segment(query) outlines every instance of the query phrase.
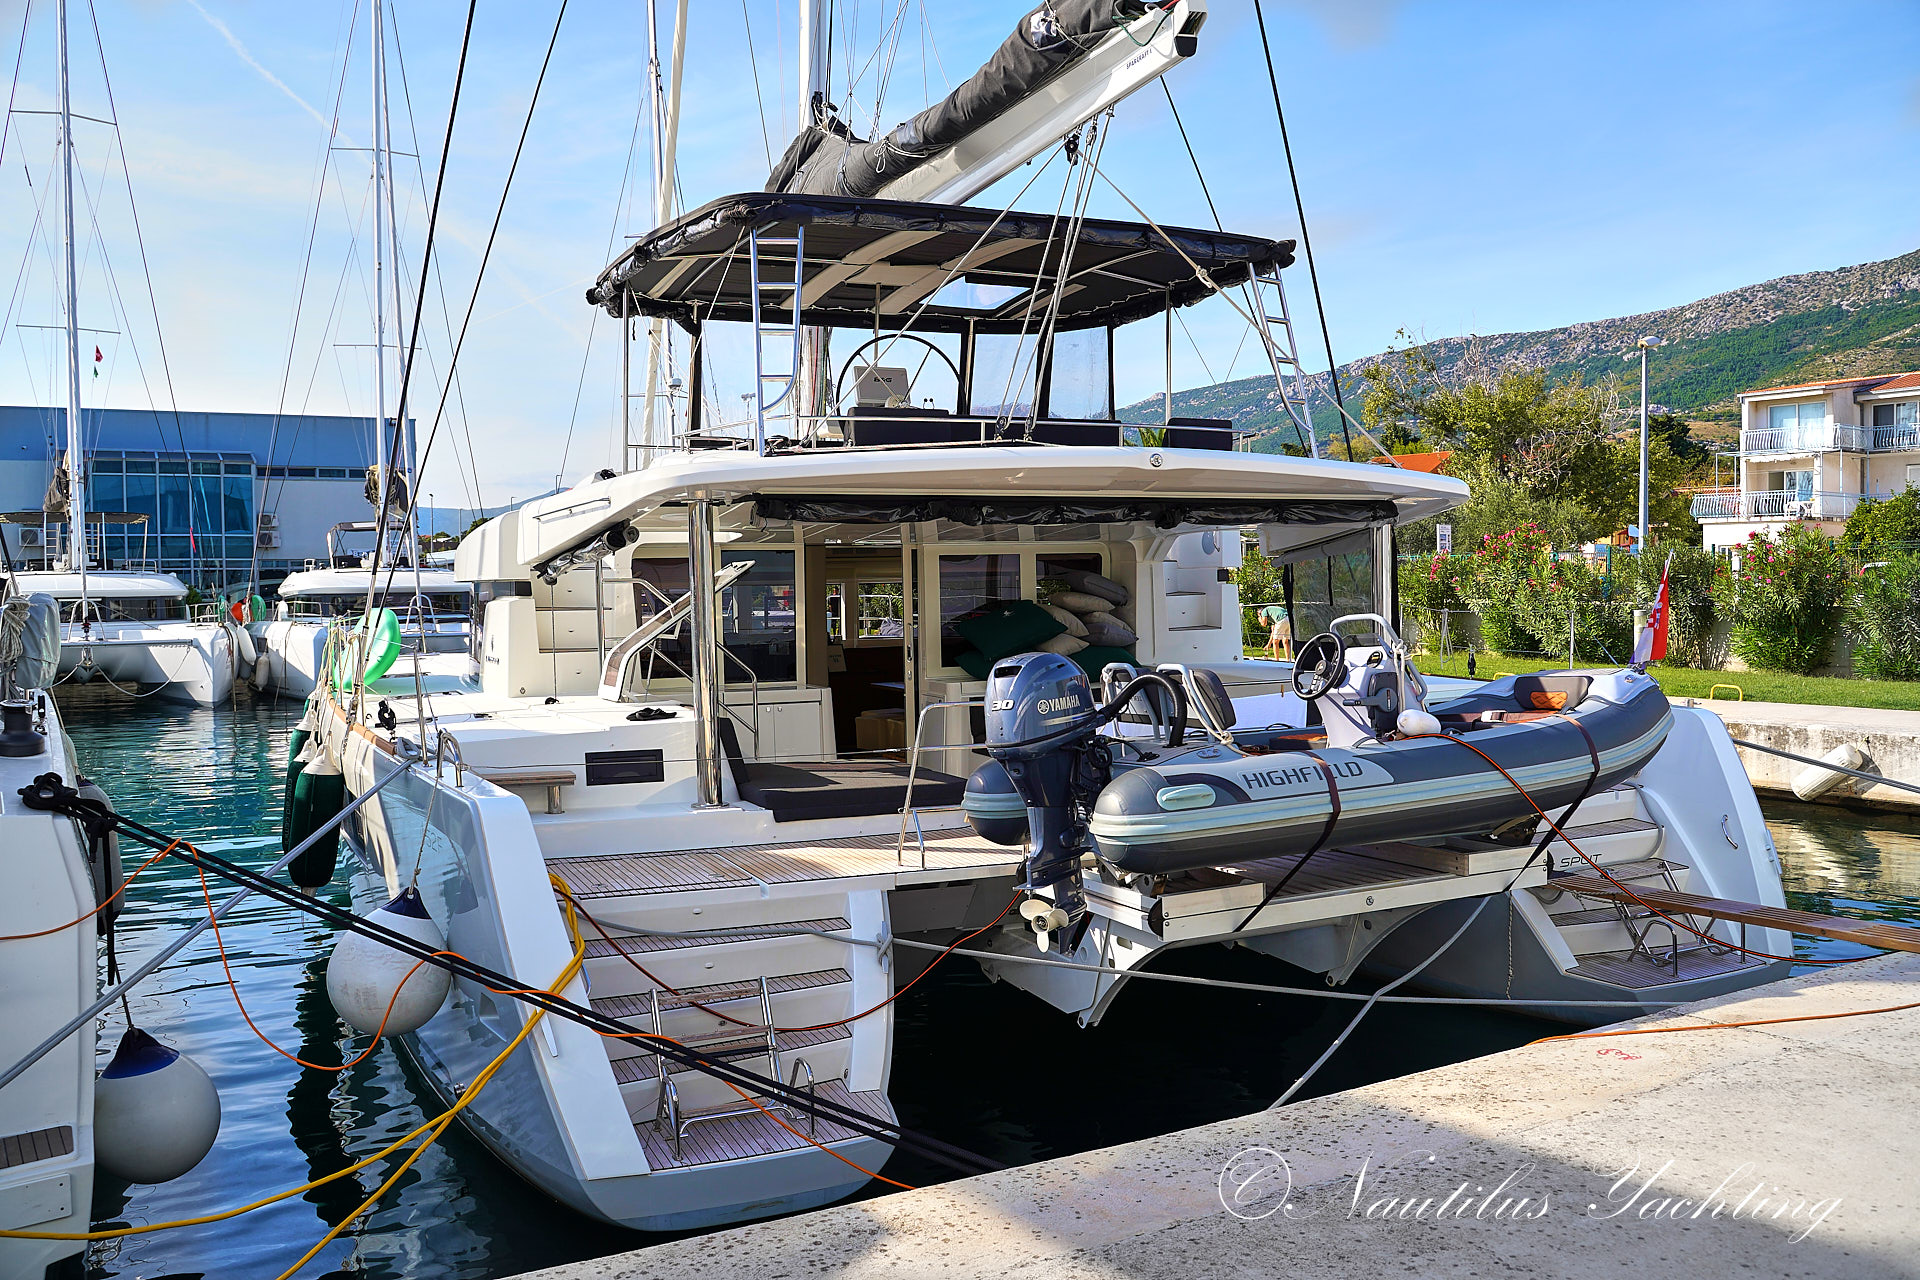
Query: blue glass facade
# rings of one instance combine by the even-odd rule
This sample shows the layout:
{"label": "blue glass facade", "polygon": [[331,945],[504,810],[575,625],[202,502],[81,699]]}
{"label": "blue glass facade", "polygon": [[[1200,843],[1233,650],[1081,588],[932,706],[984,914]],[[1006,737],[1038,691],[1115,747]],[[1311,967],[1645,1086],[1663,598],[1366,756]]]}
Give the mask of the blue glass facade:
{"label": "blue glass facade", "polygon": [[[113,567],[151,567],[171,572],[202,588],[220,588],[247,580],[258,540],[260,577],[267,586],[324,552],[323,530],[331,523],[370,517],[358,482],[374,458],[374,433],[371,419],[325,416],[89,409],[82,417],[88,462],[88,508],[93,512],[129,512],[147,516],[146,524],[92,524],[88,533],[96,562]],[[39,507],[54,461],[65,449],[65,413],[58,409],[0,406],[0,465],[0,498],[0,510],[25,511]],[[38,559],[47,549],[25,541],[11,543],[16,558]],[[58,547],[65,533],[57,524],[46,528],[46,544]],[[262,529],[262,491],[266,512],[278,515],[278,524]]]}

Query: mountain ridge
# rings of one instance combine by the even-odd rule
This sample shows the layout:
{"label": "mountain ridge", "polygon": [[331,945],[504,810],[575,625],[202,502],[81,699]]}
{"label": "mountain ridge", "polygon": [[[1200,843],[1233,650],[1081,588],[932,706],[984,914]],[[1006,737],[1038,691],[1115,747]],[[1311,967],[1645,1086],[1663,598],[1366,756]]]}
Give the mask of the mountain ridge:
{"label": "mountain ridge", "polygon": [[[1752,387],[1920,369],[1920,248],[1895,258],[1779,277],[1654,311],[1523,332],[1447,337],[1416,344],[1435,362],[1438,380],[1454,382],[1470,362],[1495,369],[1514,365],[1543,367],[1556,380],[1578,375],[1593,382],[1623,370],[1622,356],[1646,333],[1667,340],[1650,363],[1649,398],[1700,422],[1725,426],[1737,417],[1735,395]],[[1256,432],[1255,449],[1277,450],[1296,439],[1269,374],[1174,392],[1175,414],[1229,419]],[[1339,437],[1339,423],[1323,371],[1305,378],[1316,434],[1325,440]],[[1358,414],[1357,393],[1364,369],[1392,354],[1383,352],[1341,364],[1340,382],[1350,410]],[[1160,396],[1122,408],[1123,420],[1151,422],[1160,416]]]}

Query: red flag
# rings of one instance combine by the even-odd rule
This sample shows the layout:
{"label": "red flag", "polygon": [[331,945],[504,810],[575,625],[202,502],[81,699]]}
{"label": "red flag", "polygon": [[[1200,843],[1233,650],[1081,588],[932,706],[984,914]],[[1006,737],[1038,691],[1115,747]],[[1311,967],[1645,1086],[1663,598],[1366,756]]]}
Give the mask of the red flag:
{"label": "red flag", "polygon": [[94,356],[94,360],[97,364],[103,360],[103,355],[101,349],[96,345]]}
{"label": "red flag", "polygon": [[1656,599],[1648,615],[1647,625],[1636,642],[1633,664],[1644,667],[1649,662],[1663,659],[1668,651],[1669,606],[1668,572],[1664,569]]}

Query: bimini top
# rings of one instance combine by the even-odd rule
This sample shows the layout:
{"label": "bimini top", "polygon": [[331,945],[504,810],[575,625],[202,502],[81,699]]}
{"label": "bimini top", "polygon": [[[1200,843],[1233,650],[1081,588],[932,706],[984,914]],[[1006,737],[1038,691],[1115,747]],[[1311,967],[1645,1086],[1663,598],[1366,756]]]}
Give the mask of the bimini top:
{"label": "bimini top", "polygon": [[[762,320],[792,322],[793,238],[803,232],[805,267],[801,317],[806,324],[866,328],[913,319],[915,329],[945,332],[1013,332],[1032,325],[1051,299],[1071,221],[1063,216],[838,196],[755,192],[718,199],[650,233],[607,267],[588,291],[588,301],[612,313],[671,318],[683,324],[706,320],[747,321],[754,317],[748,239],[760,233]],[[1077,225],[1056,328],[1066,330],[1119,325],[1191,303],[1293,262],[1293,241],[1087,218]]]}
{"label": "bimini top", "polygon": [[510,578],[586,549],[616,525],[630,525],[646,539],[684,537],[687,502],[707,499],[727,506],[721,524],[744,530],[773,521],[866,524],[939,520],[968,525],[1144,524],[1162,529],[1256,525],[1285,527],[1317,538],[1378,524],[1401,524],[1454,507],[1468,496],[1466,484],[1454,478],[1363,464],[1265,454],[1153,448],[990,446],[900,451],[828,452],[767,456],[729,450],[666,455],[642,470],[589,481],[524,505],[477,529],[460,543],[455,577],[471,581]]}

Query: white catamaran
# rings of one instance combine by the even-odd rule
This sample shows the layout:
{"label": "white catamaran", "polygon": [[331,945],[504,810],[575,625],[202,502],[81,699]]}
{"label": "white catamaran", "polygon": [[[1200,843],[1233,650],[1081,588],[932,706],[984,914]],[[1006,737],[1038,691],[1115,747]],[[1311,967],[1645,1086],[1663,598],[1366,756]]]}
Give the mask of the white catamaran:
{"label": "white catamaran", "polygon": [[[144,514],[89,512],[75,236],[74,160],[63,6],[58,47],[60,89],[59,140],[63,242],[61,283],[65,357],[65,451],[49,489],[47,511],[0,515],[3,524],[64,525],[65,533],[57,563],[48,570],[20,570],[15,576],[21,593],[51,595],[60,602],[62,622],[61,682],[105,681],[128,692],[148,691],[165,700],[215,706],[228,700],[237,668],[236,628],[219,615],[196,621],[189,617],[189,587],[173,574],[134,569],[108,569],[94,553],[93,530],[104,547],[106,525],[145,522]],[[11,570],[12,549],[3,551]]]}
{"label": "white catamaran", "polygon": [[358,619],[371,598],[375,607],[394,611],[407,653],[468,653],[470,645],[471,585],[456,578],[449,569],[413,566],[404,531],[389,528],[388,555],[377,583],[372,556],[351,546],[353,537],[374,533],[371,520],[334,525],[327,534],[328,557],[324,565],[312,561],[280,582],[269,618],[247,626],[259,656],[251,679],[257,689],[305,697],[322,681],[330,635],[341,621]]}
{"label": "white catamaran", "polygon": [[[816,5],[803,10],[803,96],[812,120],[768,185],[667,219],[604,270],[588,296],[615,316],[677,326],[691,350],[685,417],[647,423],[638,469],[588,481],[488,522],[461,543],[455,569],[479,600],[475,651],[313,696],[309,757],[339,766],[351,796],[390,778],[350,833],[355,899],[370,908],[413,887],[454,951],[536,986],[586,957],[561,993],[631,1030],[616,1035],[550,1017],[481,1093],[467,1090],[524,1027],[524,1008],[468,980],[403,1045],[480,1139],[528,1180],[583,1213],[641,1229],[682,1229],[788,1212],[851,1194],[889,1157],[891,1077],[925,1065],[894,1058],[892,995],[957,938],[990,975],[1092,1025],[1162,951],[1205,944],[1243,945],[1343,983],[1359,970],[1420,973],[1424,985],[1596,1022],[1777,977],[1787,935],[1597,906],[1554,882],[1574,863],[1619,881],[1781,904],[1778,867],[1752,791],[1717,718],[1668,703],[1643,672],[1590,671],[1427,688],[1393,630],[1394,528],[1461,502],[1461,481],[1392,467],[1247,451],[1235,423],[1173,417],[1138,427],[1116,418],[1113,333],[1138,322],[1172,339],[1172,313],[1207,298],[1242,297],[1277,378],[1274,401],[1314,449],[1281,282],[1292,242],[1135,222],[965,206],[986,184],[1048,148],[1084,190],[1108,106],[1193,53],[1206,5],[1061,1],[1031,14],[976,81],[878,143],[860,143],[825,114],[825,33]],[[1294,665],[1244,658],[1237,569],[1247,540],[1305,581],[1352,583],[1291,601],[1320,632]],[[704,346],[723,325],[749,335],[759,392],[748,423],[724,429],[703,402]]]}

